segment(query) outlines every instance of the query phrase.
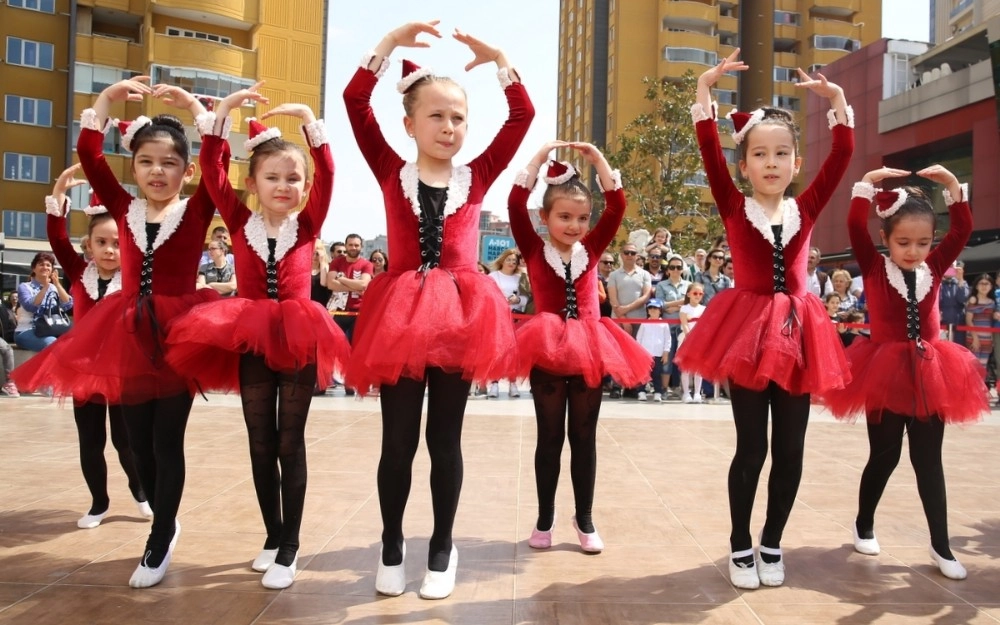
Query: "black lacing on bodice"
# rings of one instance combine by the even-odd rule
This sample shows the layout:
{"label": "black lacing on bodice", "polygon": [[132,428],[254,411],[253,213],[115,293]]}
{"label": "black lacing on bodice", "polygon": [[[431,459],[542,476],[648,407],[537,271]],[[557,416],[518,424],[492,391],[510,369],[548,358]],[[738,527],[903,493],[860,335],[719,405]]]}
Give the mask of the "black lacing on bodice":
{"label": "black lacing on bodice", "polygon": [[564,309],[565,319],[579,319],[579,313],[576,289],[572,275],[571,263],[564,263],[565,273],[565,292],[566,304]]}
{"label": "black lacing on bodice", "polygon": [[774,237],[773,254],[773,274],[774,292],[788,293],[785,276],[786,271],[783,245],[781,240],[782,230],[782,225],[772,225],[772,229]]}
{"label": "black lacing on bodice", "polygon": [[420,182],[418,186],[418,192],[421,209],[419,220],[419,239],[421,258],[421,270],[426,271],[439,266],[441,261],[444,217],[443,211],[447,196],[448,189],[433,187]]}
{"label": "black lacing on bodice", "polygon": [[916,296],[916,272],[903,270],[902,272],[907,291],[907,340],[916,341],[918,349],[923,349],[921,337],[921,333],[918,303]]}
{"label": "black lacing on bodice", "polygon": [[277,263],[275,259],[275,253],[277,240],[274,238],[267,238],[268,250],[268,257],[266,263],[266,285],[268,298],[274,300],[278,300],[278,276]]}
{"label": "black lacing on bodice", "polygon": [[146,233],[147,243],[141,267],[139,295],[144,296],[152,295],[153,270],[154,242],[159,232],[161,223],[146,223]]}

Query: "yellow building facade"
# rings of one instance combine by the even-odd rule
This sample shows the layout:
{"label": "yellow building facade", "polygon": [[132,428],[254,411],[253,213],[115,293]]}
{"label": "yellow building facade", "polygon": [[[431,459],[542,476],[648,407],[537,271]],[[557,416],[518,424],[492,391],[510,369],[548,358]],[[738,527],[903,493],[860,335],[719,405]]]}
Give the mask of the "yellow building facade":
{"label": "yellow building facade", "polygon": [[[560,76],[557,120],[560,139],[591,141],[614,152],[619,138],[629,123],[647,110],[643,77],[679,79],[688,69],[699,75],[740,47],[742,57],[752,68],[738,76],[724,76],[712,94],[720,106],[720,118],[735,107],[748,111],[763,105],[790,109],[804,119],[805,94],[795,87],[796,67],[811,72],[881,37],[881,0],[560,0]],[[733,141],[723,132],[722,142],[728,156],[735,157]],[[713,204],[707,187],[703,188],[703,202]]]}
{"label": "yellow building facade", "polygon": [[[47,249],[43,201],[61,170],[76,160],[74,149],[81,111],[92,105],[99,91],[119,80],[138,75],[151,76],[151,82],[178,85],[199,96],[217,98],[261,80],[267,81],[261,90],[273,103],[302,102],[322,112],[326,2],[291,0],[279,2],[252,0],[4,0],[0,5],[0,30],[7,50],[0,68],[0,88],[3,92],[4,115],[0,124],[0,146],[5,161],[0,202],[7,248]],[[189,126],[188,135],[196,152],[201,143],[188,113],[148,98],[141,102],[116,104],[110,114],[123,120],[169,112]],[[242,189],[247,172],[243,141],[246,137],[246,119],[268,109],[247,105],[235,114],[231,140],[234,158],[229,174],[234,185]],[[117,128],[108,134],[104,150],[108,161],[121,182],[135,192],[128,151],[122,147]],[[279,127],[285,137],[305,146],[295,119],[280,116],[266,122]],[[81,212],[73,215],[70,234],[81,235],[86,223]],[[86,187],[74,189],[74,208],[87,202]],[[184,192],[193,193],[198,178]]]}

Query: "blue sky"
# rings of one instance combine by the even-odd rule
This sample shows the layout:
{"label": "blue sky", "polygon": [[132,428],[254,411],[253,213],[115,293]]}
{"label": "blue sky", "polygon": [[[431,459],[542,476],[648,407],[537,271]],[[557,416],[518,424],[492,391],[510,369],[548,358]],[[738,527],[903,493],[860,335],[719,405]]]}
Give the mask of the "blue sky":
{"label": "blue sky", "polygon": [[[393,56],[393,64],[374,92],[373,107],[388,141],[408,161],[416,156],[410,139],[403,133],[401,97],[394,89],[401,70],[399,60],[405,57],[456,79],[467,90],[469,101],[469,130],[465,145],[456,162],[468,162],[487,146],[507,116],[506,104],[495,77],[495,66],[481,66],[466,74],[463,67],[472,58],[467,48],[450,38],[450,34],[456,27],[504,49],[513,64],[519,69],[536,109],[536,118],[512,165],[494,184],[483,206],[506,219],[505,201],[515,173],[545,141],[555,138],[558,41],[558,0],[506,0],[502,3],[456,2],[452,0],[373,0],[355,3],[331,2],[327,59],[327,89],[325,117],[336,166],[333,207],[323,229],[323,240],[342,239],[346,233],[357,232],[367,239],[386,232],[381,193],[354,140],[343,104],[342,93],[365,51],[370,49],[390,30],[408,21],[441,19],[440,30],[449,37],[430,40],[430,49],[400,49]],[[884,37],[927,40],[929,0],[883,0],[883,33]]]}

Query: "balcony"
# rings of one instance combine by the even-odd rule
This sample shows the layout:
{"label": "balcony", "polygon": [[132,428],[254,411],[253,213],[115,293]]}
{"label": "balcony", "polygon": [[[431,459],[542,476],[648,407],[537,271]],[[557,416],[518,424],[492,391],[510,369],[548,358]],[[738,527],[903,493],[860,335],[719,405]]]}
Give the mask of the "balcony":
{"label": "balcony", "polygon": [[861,11],[861,0],[814,0],[810,9],[810,12],[815,15],[831,15],[841,17],[849,17]]}
{"label": "balcony", "polygon": [[701,27],[715,24],[719,14],[718,7],[699,2],[676,0],[664,4],[664,10],[665,14],[663,20],[665,28],[668,22],[673,28],[675,24],[680,27],[689,26]]}
{"label": "balcony", "polygon": [[91,4],[96,9],[108,9],[128,13],[135,15],[143,15],[146,9],[147,2],[143,0],[94,0]]}
{"label": "balcony", "polygon": [[689,32],[661,31],[660,36],[660,41],[661,47],[682,48],[691,48],[700,50],[715,51],[718,46],[718,38],[714,36],[704,34]]}
{"label": "balcony", "polygon": [[727,33],[738,34],[739,30],[739,27],[737,18],[733,17],[720,16],[718,20],[718,31],[721,33]]}
{"label": "balcony", "polygon": [[140,72],[143,68],[143,46],[124,39],[115,38],[98,35],[76,35],[76,61],[111,67],[133,69]]}
{"label": "balcony", "polygon": [[214,0],[207,2],[200,0],[157,0],[154,9],[156,13],[213,25],[246,30],[255,25],[259,22],[259,8],[260,2],[256,0]]}
{"label": "balcony", "polygon": [[204,69],[235,76],[256,76],[257,60],[256,52],[229,45],[177,37],[173,37],[158,33],[153,38],[151,56],[164,65]]}

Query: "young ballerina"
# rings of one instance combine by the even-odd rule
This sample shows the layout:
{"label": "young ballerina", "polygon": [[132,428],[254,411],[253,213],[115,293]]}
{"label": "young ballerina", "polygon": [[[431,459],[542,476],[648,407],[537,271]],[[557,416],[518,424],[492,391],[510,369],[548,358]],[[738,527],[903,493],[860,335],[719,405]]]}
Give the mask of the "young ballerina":
{"label": "young ballerina", "polygon": [[[315,175],[310,183],[304,151],[282,138],[277,128],[267,129],[253,119],[249,123],[249,175],[246,181],[248,190],[259,198],[260,212],[248,210],[231,186],[223,160],[230,111],[246,100],[268,101],[256,91],[261,83],[225,97],[199,124],[204,137],[199,159],[206,187],[232,235],[241,296],[199,306],[170,327],[168,362],[177,369],[187,371],[205,388],[240,392],[248,434],[254,484],[267,535],[262,551],[252,562],[252,569],[263,573],[262,586],[274,589],[287,588],[294,580],[307,477],[305,427],[315,385],[325,389],[339,364],[348,360],[349,344],[324,307],[310,299],[311,281],[310,268],[317,238],[330,206],[333,182],[333,162],[323,125],[304,104],[283,104],[262,115],[262,119],[278,115],[299,117],[315,166]],[[308,197],[302,212],[295,210]]]}
{"label": "young ballerina", "polygon": [[[74,319],[78,323],[95,304],[105,296],[121,290],[119,239],[117,223],[100,203],[96,194],[92,194],[90,206],[83,210],[90,218],[87,235],[83,238],[82,247],[89,261],[82,258],[69,240],[67,223],[70,201],[66,194],[69,189],[87,183],[73,176],[82,168],[78,163],[60,173],[51,195],[46,197],[47,232],[51,247],[71,285],[74,304]],[[104,454],[107,439],[106,416],[110,425],[111,439],[139,513],[146,518],[152,517],[152,511],[140,484],[121,406],[83,399],[74,402],[73,411],[79,439],[81,468],[92,499],[91,508],[76,522],[80,529],[97,528],[108,513],[110,502],[107,486],[108,469]]]}
{"label": "young ballerina", "polygon": [[476,258],[480,209],[485,192],[513,157],[535,113],[517,74],[502,51],[457,30],[454,37],[476,55],[465,70],[493,61],[511,111],[505,125],[484,153],[466,165],[454,166],[452,160],[464,143],[468,113],[465,94],[456,83],[404,61],[404,77],[397,87],[404,93],[404,127],[416,143],[417,162],[405,163],[385,141],[370,105],[372,89],[389,64],[388,57],[396,47],[427,47],[418,37],[425,33],[440,38],[435,22],[411,23],[393,30],[366,56],[343,94],[357,142],[384,192],[393,268],[377,276],[368,286],[353,337],[353,356],[347,366],[346,384],[363,394],[380,387],[383,436],[377,483],[384,531],[375,587],[379,593],[395,596],[405,591],[403,516],[410,489],[412,462],[418,446],[424,392],[428,391],[426,439],[431,459],[431,492],[435,523],[428,550],[428,567],[419,594],[426,599],[448,597],[454,587],[458,556],[451,537],[462,481],[461,431],[470,383],[511,377],[515,346],[509,308],[493,281],[477,271]]}
{"label": "young ballerina", "polygon": [[[539,550],[551,547],[555,517],[555,497],[560,471],[562,445],[568,434],[571,452],[571,474],[575,503],[573,526],[583,552],[600,553],[605,546],[593,522],[592,511],[596,478],[596,429],[601,406],[603,377],[609,375],[628,388],[649,381],[652,359],[645,349],[609,318],[600,316],[597,292],[597,263],[617,232],[627,206],[619,172],[613,171],[600,151],[590,144],[555,142],[546,143],[518,175],[508,200],[512,233],[532,276],[537,313],[518,327],[518,378],[530,377],[538,431],[534,461],[539,514],[528,545]],[[570,164],[556,161],[548,165],[543,180],[547,185],[539,215],[550,236],[544,241],[536,232],[528,215],[527,200],[550,151],[560,147],[572,148],[597,170],[599,183],[605,194],[606,207],[598,224],[590,231],[591,194]]]}
{"label": "young ballerina", "polygon": [[[930,531],[930,556],[944,576],[962,580],[968,575],[949,547],[946,494],[941,454],[945,423],[972,422],[989,410],[981,365],[966,348],[939,337],[940,319],[938,296],[942,278],[966,244],[973,226],[966,184],[960,184],[952,173],[938,164],[918,171],[917,175],[942,185],[950,217],[950,230],[932,251],[937,214],[922,191],[911,187],[879,192],[874,186],[885,179],[909,175],[908,171],[884,167],[867,173],[854,187],[848,222],[850,240],[864,279],[871,324],[871,337],[858,336],[847,351],[854,377],[848,388],[823,398],[829,409],[840,419],[866,415],[871,455],[861,477],[858,514],[853,526],[854,549],[863,554],[876,555],[881,551],[873,530],[876,507],[901,454],[903,433],[907,434],[919,494]],[[881,222],[880,236],[889,256],[879,255],[868,232],[868,213],[873,202]]]}
{"label": "young ballerina", "polygon": [[[679,313],[681,333],[678,339],[679,345],[683,343],[690,333],[697,325],[706,308],[702,301],[705,293],[704,286],[699,283],[694,283],[689,286]],[[701,392],[703,379],[701,374],[697,373],[692,374],[683,368],[680,372],[680,384],[682,392],[682,403],[703,403],[703,397]]]}
{"label": "young ballerina", "polygon": [[158,584],[166,574],[181,527],[176,518],[185,482],[184,436],[193,398],[186,377],[165,363],[164,342],[166,324],[198,303],[219,299],[214,289],[195,289],[195,279],[205,237],[216,208],[201,183],[190,199],[179,199],[184,184],[192,179],[195,169],[183,125],[173,116],[140,117],[126,126],[122,144],[133,153],[132,172],[143,198],[134,198],[122,187],[102,154],[103,134],[110,126],[107,113],[114,104],[150,96],[199,116],[205,112],[203,105],[181,88],[167,85],[148,86],[148,77],[142,76],[117,82],[100,93],[92,109],[83,110],[77,150],[86,177],[120,227],[121,291],[107,296],[51,348],[23,365],[26,387],[51,386],[55,394],[85,401],[104,399],[110,404],[121,404],[141,483],[155,515],[142,558],[128,583],[137,589]]}
{"label": "young ballerina", "polygon": [[[796,127],[789,112],[768,108],[733,115],[740,170],[754,188],[751,196],[744,196],[733,182],[718,137],[710,89],[724,73],[749,69],[738,59],[738,49],[718,65],[702,74],[698,81],[698,95],[692,113],[710,187],[724,223],[737,273],[736,286],[713,297],[698,325],[675,356],[680,368],[715,381],[729,379],[737,442],[728,482],[732,528],[729,573],[734,586],[749,589],[783,584],[785,570],[779,545],[801,478],[803,448],[810,407],[810,394],[843,387],[850,375],[840,342],[820,300],[808,292],[807,259],[810,238],[816,219],[842,177],[853,150],[853,114],[841,89],[820,75],[814,80],[799,69],[799,86],[830,100],[829,122],[833,138],[831,151],[814,181],[795,199],[783,197],[800,167]],[[759,475],[768,453],[768,409],[774,414],[771,436],[772,466],[768,483],[767,517],[760,538],[760,554],[755,563],[750,521]]]}

